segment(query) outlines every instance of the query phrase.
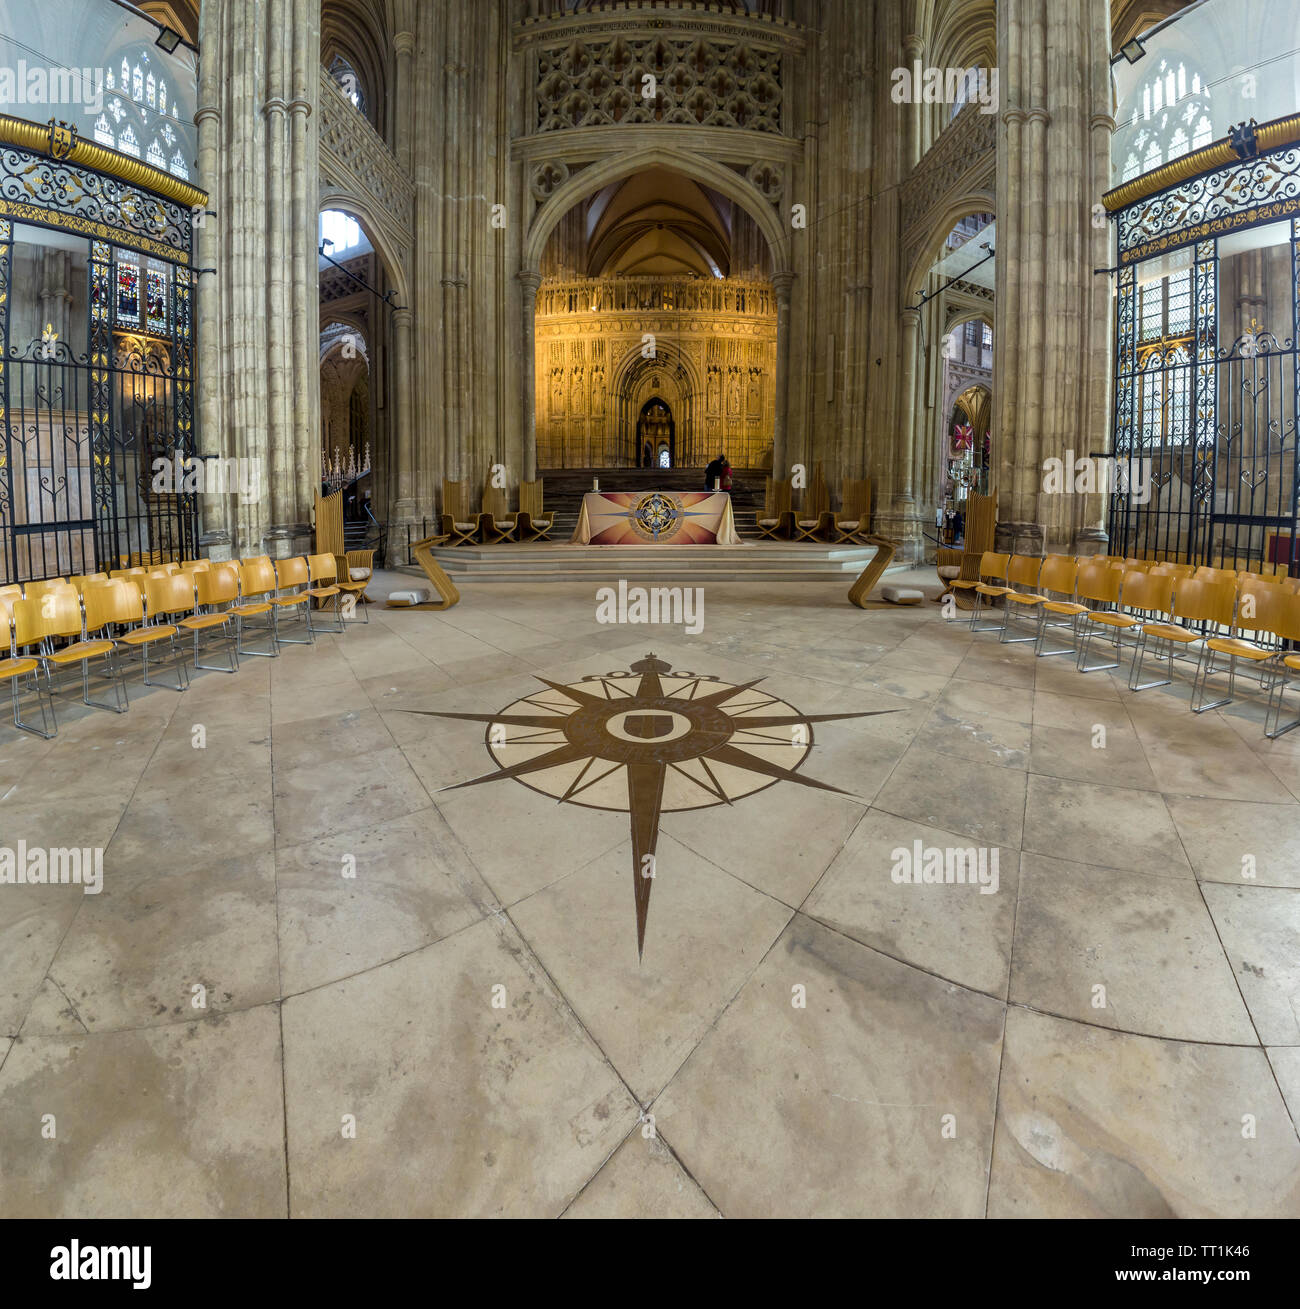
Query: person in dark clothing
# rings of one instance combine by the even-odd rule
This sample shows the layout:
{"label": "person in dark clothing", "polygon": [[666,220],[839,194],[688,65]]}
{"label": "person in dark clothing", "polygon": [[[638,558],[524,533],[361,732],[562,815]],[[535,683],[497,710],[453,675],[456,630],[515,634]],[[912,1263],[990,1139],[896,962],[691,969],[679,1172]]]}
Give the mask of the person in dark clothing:
{"label": "person in dark clothing", "polygon": [[721,453],[708,464],[705,473],[705,490],[713,491],[715,480],[721,481],[724,475],[724,471],[729,468],[725,454]]}

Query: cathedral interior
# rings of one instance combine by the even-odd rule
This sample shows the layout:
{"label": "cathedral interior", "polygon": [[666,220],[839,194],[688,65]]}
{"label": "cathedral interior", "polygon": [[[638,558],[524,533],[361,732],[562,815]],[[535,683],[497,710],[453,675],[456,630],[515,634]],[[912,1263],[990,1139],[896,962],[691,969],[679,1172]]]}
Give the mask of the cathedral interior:
{"label": "cathedral interior", "polygon": [[21,1218],[550,1217],[1097,1218],[1139,1220],[1300,1217],[1300,732],[1300,41],[1300,8],[1284,0],[138,0],[0,0],[0,703],[0,1006],[0,1216]]}

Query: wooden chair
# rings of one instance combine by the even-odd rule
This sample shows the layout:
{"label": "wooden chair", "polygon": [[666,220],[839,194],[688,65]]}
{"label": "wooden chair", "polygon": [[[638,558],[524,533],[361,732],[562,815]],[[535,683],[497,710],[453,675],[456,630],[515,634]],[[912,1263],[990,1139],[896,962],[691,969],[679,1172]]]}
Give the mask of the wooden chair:
{"label": "wooden chair", "polygon": [[[1037,556],[1014,556],[1008,568],[1007,578],[1010,589],[1004,597],[1004,609],[1002,629],[999,639],[1000,643],[1038,642],[1037,609],[1048,597],[1038,591],[1045,560]],[[1011,636],[1011,619],[1023,613],[1033,618],[1034,630],[1029,635]],[[1060,555],[1070,566],[1070,592],[1073,593],[1073,576],[1077,567],[1074,560]],[[1034,588],[1026,591],[1020,588]]]}
{"label": "wooden chair", "polygon": [[[1214,627],[1231,628],[1235,605],[1235,590],[1230,582],[1198,579],[1185,575],[1175,575],[1172,607],[1166,621],[1144,622],[1130,672],[1129,689],[1135,692],[1171,683],[1176,649],[1179,645],[1185,648],[1200,640]],[[1140,678],[1148,644],[1154,641],[1167,643],[1167,677],[1143,682]],[[1186,626],[1188,622],[1211,625],[1206,630]]]}
{"label": "wooden chair", "polygon": [[[1128,569],[1122,575],[1117,608],[1104,611],[1092,611],[1084,616],[1084,639],[1079,651],[1076,667],[1082,673],[1118,668],[1122,660],[1124,632],[1132,633],[1132,652],[1135,659],[1144,614],[1168,615],[1172,610],[1174,579],[1171,575],[1151,575],[1149,571]],[[1093,636],[1103,631],[1111,631],[1114,660],[1088,664],[1088,650]],[[1112,569],[1112,578],[1121,576]]]}
{"label": "wooden chair", "polygon": [[[1243,636],[1209,636],[1202,644],[1191,702],[1192,712],[1199,713],[1231,703],[1234,699],[1238,660],[1244,660],[1260,669],[1261,686],[1270,685],[1270,680],[1276,673],[1276,659],[1280,652],[1277,642],[1247,639]],[[1253,604],[1237,605],[1232,630],[1243,634],[1248,632],[1261,638],[1281,635],[1280,629],[1289,629],[1291,611],[1300,609],[1297,596],[1279,586],[1261,586],[1252,594]],[[1214,668],[1215,655],[1227,655],[1227,695],[1212,701],[1207,700],[1210,676],[1219,670]]]}
{"label": "wooden chair", "polygon": [[[162,686],[182,692],[189,686],[183,648],[178,650],[175,639],[181,631],[176,624],[161,620],[178,616],[191,617],[194,604],[193,585],[183,574],[154,575],[146,579],[143,604],[140,591],[125,580],[111,581],[86,593],[87,615],[93,602],[102,600],[109,606],[109,621],[129,627],[118,638],[119,645],[140,650],[143,685]],[[151,647],[166,641],[177,680],[176,685],[151,680],[149,662]]]}
{"label": "wooden chair", "polygon": [[[277,561],[275,565],[277,588],[276,595],[272,599],[277,644],[314,644],[314,634],[310,616],[313,597],[309,594],[310,582],[309,567],[304,557],[293,557]],[[282,614],[294,615],[304,624],[305,634],[300,637],[285,637],[280,630],[280,618]]]}
{"label": "wooden chair", "polygon": [[477,544],[479,529],[479,517],[469,509],[467,489],[464,483],[444,480],[442,496],[443,511],[439,517],[439,533],[447,538],[451,546],[470,545]]}
{"label": "wooden chair", "polygon": [[327,631],[341,634],[345,630],[341,609],[343,592],[336,582],[338,574],[338,562],[335,554],[324,552],[308,556],[307,560],[309,579],[308,593],[322,610],[332,607],[334,612],[334,625],[330,627],[313,627],[313,631]]}
{"label": "wooden chair", "polygon": [[[0,684],[9,684],[14,726],[49,740],[57,734],[57,724],[52,697],[48,689],[42,687],[39,660],[30,656],[20,657],[15,654],[11,657],[0,656]],[[13,649],[13,605],[21,601],[21,593],[18,597],[0,596],[0,645]],[[23,682],[36,694],[41,713],[41,727],[26,721],[21,716],[20,686]]]}
{"label": "wooden chair", "polygon": [[858,479],[846,479],[843,486],[842,505],[840,510],[831,515],[829,524],[835,543],[851,542],[855,540],[866,540],[870,527],[872,484],[870,478]]}
{"label": "wooden chair", "polygon": [[803,493],[801,509],[794,515],[794,526],[797,540],[815,540],[819,534],[827,529],[831,520],[829,505],[829,494],[820,464],[815,466],[813,478]]}
{"label": "wooden chair", "polygon": [[[236,617],[236,650],[239,655],[252,655],[266,657],[278,657],[279,649],[275,621],[275,606],[270,602],[276,591],[276,581],[274,569],[269,558],[261,557],[240,562],[239,569],[239,600],[227,611]],[[245,619],[262,616],[265,620],[264,630],[270,646],[265,650],[247,648],[244,642]]]}
{"label": "wooden chair", "polygon": [[505,542],[511,540],[517,529],[518,514],[508,509],[506,490],[489,485],[483,490],[482,509],[478,516],[479,539],[488,544]]}
{"label": "wooden chair", "polygon": [[539,479],[532,482],[521,482],[519,489],[519,511],[516,517],[516,539],[520,541],[547,539],[554,525],[554,512],[543,510],[543,481]]}
{"label": "wooden chair", "polygon": [[766,481],[764,514],[756,520],[760,537],[774,539],[789,539],[793,532],[793,513],[791,509],[791,488],[789,480],[775,480],[769,477]]}
{"label": "wooden chair", "polygon": [[1300,653],[1295,652],[1295,647],[1300,647],[1300,593],[1283,586],[1282,591],[1289,598],[1274,605],[1276,615],[1273,626],[1274,633],[1292,646],[1292,650],[1279,653],[1273,675],[1265,726],[1265,737],[1275,739],[1300,725],[1300,715],[1283,722],[1283,701],[1286,690],[1294,684],[1300,675]]}
{"label": "wooden chair", "polygon": [[940,580],[945,587],[944,595],[951,594],[958,608],[970,609],[976,601],[972,590],[980,578],[980,562],[984,554],[992,552],[995,538],[997,506],[995,490],[988,497],[972,492],[968,495],[966,514],[964,542],[961,549],[939,547],[936,557],[936,566]]}
{"label": "wooden chair", "polygon": [[[362,614],[361,622],[369,623],[368,611],[364,606],[369,603],[365,593],[366,588],[373,575],[373,550],[357,550],[336,557],[336,575],[334,583],[342,593],[340,604],[340,617],[343,622],[359,607]],[[354,566],[358,576],[353,575]]]}
{"label": "wooden chair", "polygon": [[[180,619],[177,625],[193,635],[193,662],[195,669],[234,673],[238,671],[238,636],[227,608],[236,601],[238,591],[237,566],[229,563],[191,572],[195,593],[196,608],[192,615]],[[200,635],[206,633],[214,633],[221,628],[221,642],[227,646],[228,667],[205,664],[200,661]]]}
{"label": "wooden chair", "polygon": [[[73,588],[65,584],[61,589],[46,590],[37,597],[30,597],[13,605],[16,649],[36,645],[42,652],[38,655],[45,669],[47,686],[54,695],[53,671],[80,665],[83,703],[122,714],[128,709],[127,688],[114,658],[115,642],[103,632],[110,619],[96,607],[90,607],[87,617],[83,618],[81,599]],[[115,702],[91,700],[89,687],[90,661],[104,660],[104,672],[115,692]],[[52,642],[60,638],[71,638],[69,644],[56,650]]]}

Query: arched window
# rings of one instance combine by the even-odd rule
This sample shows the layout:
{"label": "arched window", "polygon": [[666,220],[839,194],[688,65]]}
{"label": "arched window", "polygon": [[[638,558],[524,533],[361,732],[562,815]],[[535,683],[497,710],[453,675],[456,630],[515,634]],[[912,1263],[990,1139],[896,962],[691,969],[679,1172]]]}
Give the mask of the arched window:
{"label": "arched window", "polygon": [[1185,63],[1164,58],[1158,61],[1141,91],[1140,110],[1135,96],[1134,118],[1144,126],[1134,137],[1132,150],[1126,158],[1121,180],[1128,180],[1209,143],[1213,132],[1209,112],[1209,94],[1197,70],[1189,72]]}
{"label": "arched window", "polygon": [[351,63],[341,55],[335,55],[328,69],[330,75],[339,86],[346,98],[361,112],[365,112],[365,98],[360,77]]}
{"label": "arched window", "polygon": [[358,222],[349,215],[340,211],[328,210],[321,212],[319,226],[320,243],[329,245],[327,252],[332,258],[338,258],[340,254],[361,245],[362,233]]}

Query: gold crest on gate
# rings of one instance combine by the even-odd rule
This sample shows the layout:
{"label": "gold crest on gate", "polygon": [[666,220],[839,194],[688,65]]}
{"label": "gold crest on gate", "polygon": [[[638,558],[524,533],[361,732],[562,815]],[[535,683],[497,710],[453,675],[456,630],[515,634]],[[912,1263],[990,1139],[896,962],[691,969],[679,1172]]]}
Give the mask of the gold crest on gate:
{"label": "gold crest on gate", "polygon": [[77,134],[75,127],[62,122],[55,122],[51,120],[49,124],[49,151],[55,160],[62,160],[68,157],[76,144]]}

